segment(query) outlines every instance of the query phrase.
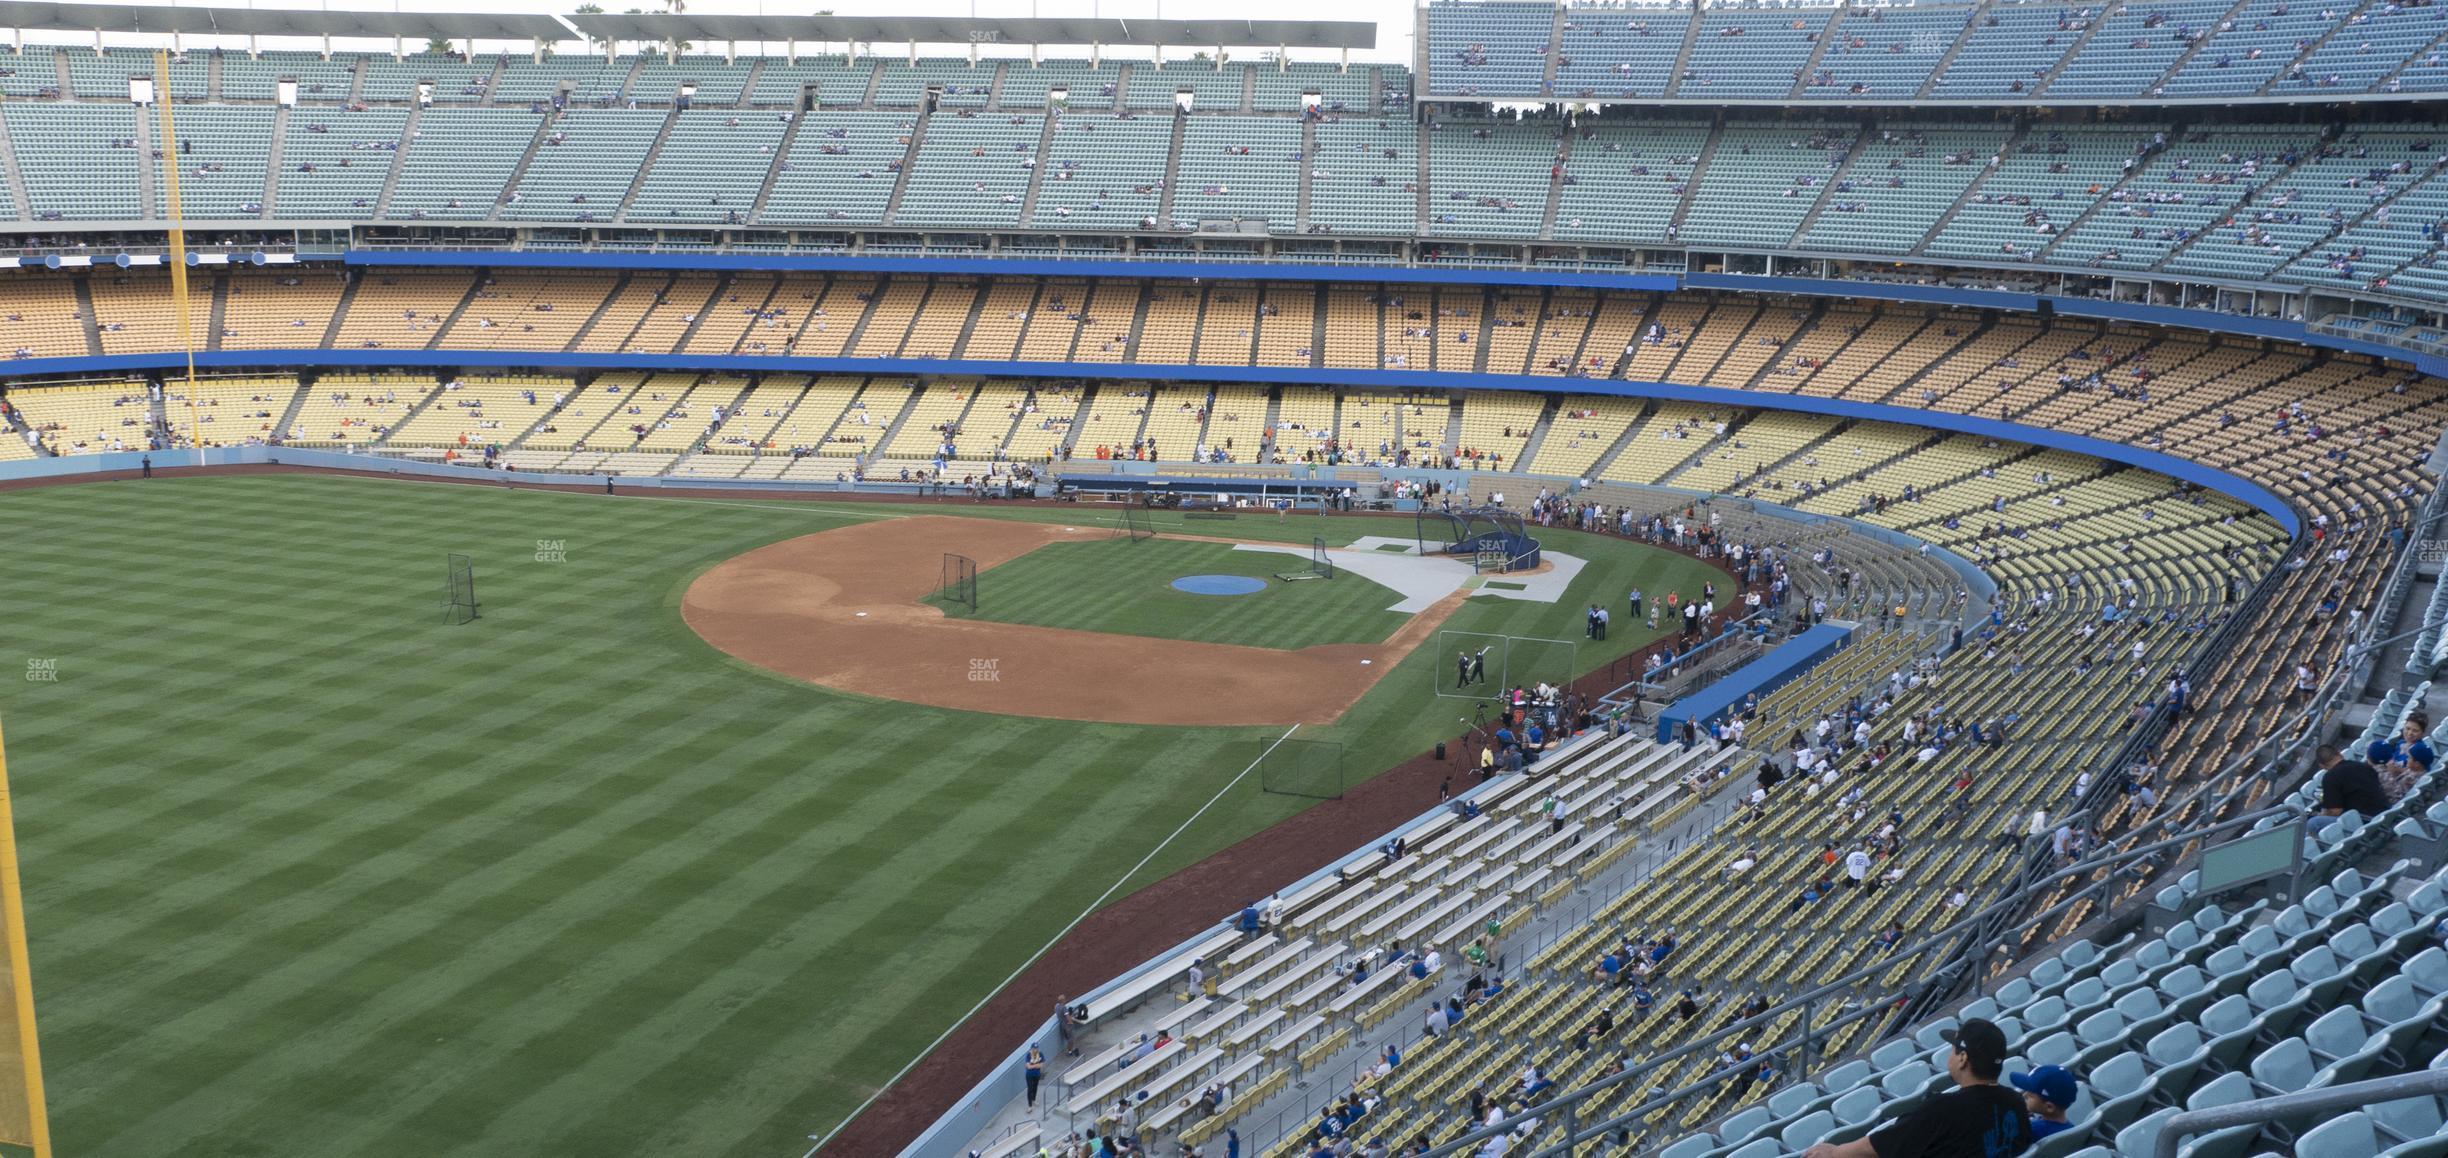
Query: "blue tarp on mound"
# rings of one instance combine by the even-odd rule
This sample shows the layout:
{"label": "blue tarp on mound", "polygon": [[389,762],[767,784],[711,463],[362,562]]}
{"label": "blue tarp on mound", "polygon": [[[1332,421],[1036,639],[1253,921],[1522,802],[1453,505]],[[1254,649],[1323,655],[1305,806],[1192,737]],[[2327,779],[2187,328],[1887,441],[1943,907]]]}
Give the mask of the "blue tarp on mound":
{"label": "blue tarp on mound", "polygon": [[1827,622],[1812,627],[1765,654],[1658,714],[1657,739],[1660,743],[1673,743],[1684,720],[1706,727],[1754,692],[1763,696],[1809,670],[1844,645],[1856,627],[1850,623]]}

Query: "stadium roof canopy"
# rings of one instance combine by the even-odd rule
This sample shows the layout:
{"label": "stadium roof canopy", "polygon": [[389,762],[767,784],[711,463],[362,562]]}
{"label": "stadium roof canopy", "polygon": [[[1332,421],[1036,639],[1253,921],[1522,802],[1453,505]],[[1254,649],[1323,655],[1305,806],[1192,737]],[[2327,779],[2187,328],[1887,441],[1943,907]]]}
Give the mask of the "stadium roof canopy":
{"label": "stadium roof canopy", "polygon": [[546,15],[493,12],[430,12],[57,3],[0,0],[0,23],[10,28],[97,31],[106,33],[427,39],[431,37],[552,41],[576,39],[560,21]]}
{"label": "stadium roof canopy", "polygon": [[1357,21],[1189,20],[889,17],[632,13],[572,14],[565,19],[593,38],[619,41],[876,42],[1008,44],[1226,46],[1364,50],[1375,48],[1376,24]]}

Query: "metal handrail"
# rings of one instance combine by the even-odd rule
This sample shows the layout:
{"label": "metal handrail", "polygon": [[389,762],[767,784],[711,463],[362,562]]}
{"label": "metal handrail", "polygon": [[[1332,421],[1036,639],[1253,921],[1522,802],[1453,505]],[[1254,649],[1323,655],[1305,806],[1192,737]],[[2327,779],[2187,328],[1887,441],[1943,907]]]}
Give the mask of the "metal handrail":
{"label": "metal handrail", "polygon": [[[1809,1012],[1822,1002],[1841,996],[1848,987],[1892,968],[1896,959],[1916,956],[1939,948],[1996,917],[2028,903],[2020,891],[1965,916],[1944,929],[1889,954],[1887,958],[1862,967],[1704,1037],[1646,1059],[1620,1073],[1590,1083],[1529,1110],[1540,1117],[1564,1114],[1569,1138],[1523,1158],[1568,1155],[1573,1145],[1622,1127],[1658,1105],[1646,1105],[1586,1127],[1576,1126],[1575,1107],[1593,1097],[1658,1070],[1663,1064],[1763,1028],[1789,1012],[1806,1012],[1800,1042],[1784,1041],[1759,1052],[1761,1057],[1799,1047],[1807,1054],[1810,1040],[1837,1026],[1862,1017],[1890,1013],[1889,1005],[1898,998],[1912,998],[1933,983],[1924,980],[1874,999],[1857,999],[1857,1009],[1825,1025],[1813,1025]],[[2049,876],[2036,884],[2091,874],[2150,857],[2159,851],[2286,811],[2281,806],[2210,824],[2172,837],[2087,859]],[[1435,1158],[1464,1153],[1467,1147],[1509,1131],[1507,1125],[1478,1128],[1429,1151],[1425,1158]],[[2088,894],[2114,881],[2112,876],[2030,918],[2043,920],[2085,900]]]}
{"label": "metal handrail", "polygon": [[2249,1101],[2180,1112],[2164,1122],[2154,1145],[2155,1158],[2175,1158],[2185,1136],[2238,1126],[2260,1124],[2295,1115],[2356,1108],[2408,1097],[2448,1094],[2448,1070],[2419,1071]]}

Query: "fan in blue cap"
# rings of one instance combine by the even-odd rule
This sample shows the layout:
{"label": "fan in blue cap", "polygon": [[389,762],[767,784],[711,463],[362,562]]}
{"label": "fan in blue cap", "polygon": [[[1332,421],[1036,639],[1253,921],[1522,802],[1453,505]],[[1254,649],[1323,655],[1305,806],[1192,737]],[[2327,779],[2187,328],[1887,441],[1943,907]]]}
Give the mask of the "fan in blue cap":
{"label": "fan in blue cap", "polygon": [[2079,1096],[2078,1084],[2072,1073],[2063,1067],[2049,1065],[2009,1075],[2009,1084],[2025,1093],[2026,1106],[2032,1117],[2031,1128],[2035,1141],[2072,1127],[2067,1116]]}

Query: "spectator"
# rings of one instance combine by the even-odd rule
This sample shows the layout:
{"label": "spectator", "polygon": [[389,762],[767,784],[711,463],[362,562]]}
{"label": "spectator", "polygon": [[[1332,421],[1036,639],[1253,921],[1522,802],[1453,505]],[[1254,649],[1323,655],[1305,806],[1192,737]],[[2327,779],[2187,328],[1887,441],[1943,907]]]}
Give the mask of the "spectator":
{"label": "spectator", "polygon": [[2072,1073],[2063,1067],[2052,1065],[2010,1075],[2009,1082],[2015,1088],[2024,1092],[2025,1105],[2031,1117],[2030,1128],[2035,1142],[2072,1127],[2066,1116],[2079,1096],[2077,1083]]}
{"label": "spectator", "polygon": [[1922,1102],[1917,1108],[1861,1139],[1841,1145],[1818,1143],[1804,1152],[1803,1158],[2009,1158],[2032,1146],[2033,1137],[2023,1100],[1998,1084],[2009,1049],[2002,1030],[1988,1020],[1972,1019],[1942,1034],[1952,1047],[1946,1068],[1957,1087]]}
{"label": "spectator", "polygon": [[2387,808],[2389,802],[2383,791],[2376,770],[2362,761],[2346,760],[2335,746],[2323,745],[2318,750],[2315,761],[2322,770],[2321,797],[2313,813],[2305,821],[2306,835],[2313,835],[2328,827],[2347,811],[2356,811],[2366,818],[2376,817]]}
{"label": "spectator", "polygon": [[2430,722],[2426,713],[2415,711],[2405,718],[2399,736],[2375,741],[2367,751],[2367,760],[2377,768],[2384,793],[2392,799],[2403,799],[2419,780],[2435,766],[2435,753],[2425,738]]}

